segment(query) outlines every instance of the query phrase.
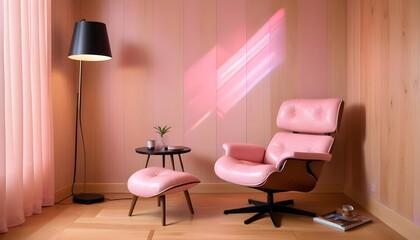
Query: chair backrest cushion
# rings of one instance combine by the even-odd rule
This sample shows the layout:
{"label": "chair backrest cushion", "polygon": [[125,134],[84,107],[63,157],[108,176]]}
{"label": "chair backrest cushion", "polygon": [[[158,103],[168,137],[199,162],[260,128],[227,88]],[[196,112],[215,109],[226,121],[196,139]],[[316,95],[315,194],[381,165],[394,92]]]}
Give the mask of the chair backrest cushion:
{"label": "chair backrest cushion", "polygon": [[319,134],[332,133],[336,131],[338,123],[340,107],[342,100],[340,99],[334,99],[293,99],[284,101],[281,106],[277,118],[277,126],[282,129],[289,131],[303,133],[312,133]]}
{"label": "chair backrest cushion", "polygon": [[265,164],[272,164],[280,167],[283,161],[291,156],[293,152],[301,152],[324,153],[329,153],[332,146],[334,140],[333,137],[326,135],[297,134],[288,132],[279,132],[274,135],[265,152],[264,161]]}

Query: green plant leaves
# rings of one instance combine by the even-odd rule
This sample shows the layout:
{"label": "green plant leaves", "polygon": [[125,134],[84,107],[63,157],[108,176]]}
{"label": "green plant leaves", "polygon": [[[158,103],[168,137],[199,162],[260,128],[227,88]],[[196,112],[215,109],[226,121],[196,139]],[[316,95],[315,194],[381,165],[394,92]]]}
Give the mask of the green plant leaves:
{"label": "green plant leaves", "polygon": [[172,127],[168,127],[166,124],[164,127],[158,126],[154,127],[156,133],[160,134],[161,137],[163,137],[163,135],[167,133],[171,128]]}

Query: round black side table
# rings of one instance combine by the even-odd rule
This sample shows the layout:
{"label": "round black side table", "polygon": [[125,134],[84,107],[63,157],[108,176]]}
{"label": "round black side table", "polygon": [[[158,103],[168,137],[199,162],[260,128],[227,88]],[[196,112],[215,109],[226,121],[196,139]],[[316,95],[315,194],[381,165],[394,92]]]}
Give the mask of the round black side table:
{"label": "round black side table", "polygon": [[178,156],[182,171],[184,172],[184,168],[182,160],[181,154],[187,153],[191,151],[191,148],[183,146],[178,146],[174,147],[169,147],[169,149],[157,148],[153,149],[149,149],[146,147],[140,147],[135,149],[136,152],[140,154],[147,155],[147,160],[145,165],[145,169],[148,165],[149,161],[151,155],[161,155],[162,157],[162,166],[165,167],[165,156],[169,155],[171,157],[171,161],[173,170],[175,170],[174,157],[172,156],[177,155],[179,155]]}

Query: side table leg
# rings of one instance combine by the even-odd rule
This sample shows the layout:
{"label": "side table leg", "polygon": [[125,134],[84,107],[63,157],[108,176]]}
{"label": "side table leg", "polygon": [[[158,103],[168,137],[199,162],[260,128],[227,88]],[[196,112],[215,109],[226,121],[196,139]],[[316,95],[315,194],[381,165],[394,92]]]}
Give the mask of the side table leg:
{"label": "side table leg", "polygon": [[147,160],[145,166],[146,169],[147,167],[149,162],[150,156],[151,155],[148,155]]}
{"label": "side table leg", "polygon": [[172,166],[173,170],[175,170],[175,166],[173,154],[170,154]]}
{"label": "side table leg", "polygon": [[178,154],[179,160],[181,167],[181,168],[184,173],[184,168],[181,156],[181,154]]}
{"label": "side table leg", "polygon": [[165,167],[165,155],[162,155],[162,165],[164,169]]}

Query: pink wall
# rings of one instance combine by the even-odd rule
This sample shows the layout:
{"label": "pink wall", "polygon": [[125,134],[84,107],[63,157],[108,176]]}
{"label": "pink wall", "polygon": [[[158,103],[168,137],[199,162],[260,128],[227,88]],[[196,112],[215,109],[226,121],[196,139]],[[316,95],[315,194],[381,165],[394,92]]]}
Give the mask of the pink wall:
{"label": "pink wall", "polygon": [[[266,145],[275,131],[275,116],[282,100],[289,97],[321,97],[336,96],[335,89],[327,91],[328,80],[327,17],[327,0],[312,1],[238,0],[183,0],[65,1],[53,2],[53,17],[53,50],[53,56],[60,64],[53,64],[55,86],[54,91],[66,92],[54,95],[56,128],[65,128],[67,133],[65,139],[56,134],[56,143],[64,149],[64,153],[57,152],[56,159],[71,167],[72,137],[74,119],[61,119],[62,114],[70,115],[75,87],[77,63],[66,59],[73,23],[80,18],[106,22],[114,58],[107,62],[88,63],[84,65],[84,84],[83,115],[87,152],[87,183],[124,183],[133,172],[144,166],[145,157],[135,154],[134,148],[145,145],[147,139],[154,139],[153,126],[166,124],[172,127],[167,139],[168,144],[191,146],[192,152],[184,156],[185,170],[198,175],[204,183],[222,182],[213,173],[214,162],[223,153],[221,145],[225,142],[246,142]],[[342,170],[342,164],[338,164],[333,168],[327,169],[326,183],[342,184],[344,178],[327,177]],[[72,179],[66,172],[59,180],[61,188]],[[160,165],[158,158],[153,158],[153,164]],[[67,9],[76,9],[76,14],[70,14]],[[299,49],[298,53],[289,49]]]}
{"label": "pink wall", "polygon": [[327,95],[328,55],[328,27],[328,15],[327,0],[320,0],[316,1],[310,0],[301,0],[299,6],[299,26],[298,30],[299,34],[298,60],[299,68],[303,70],[298,72],[301,86],[298,87],[299,91],[298,96],[305,97],[321,97]]}

